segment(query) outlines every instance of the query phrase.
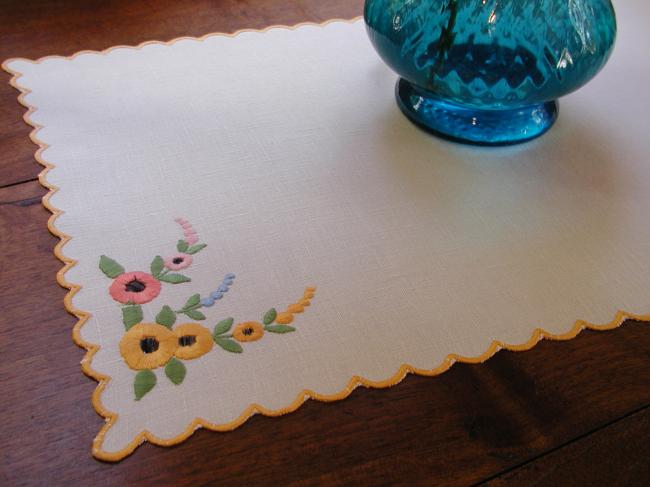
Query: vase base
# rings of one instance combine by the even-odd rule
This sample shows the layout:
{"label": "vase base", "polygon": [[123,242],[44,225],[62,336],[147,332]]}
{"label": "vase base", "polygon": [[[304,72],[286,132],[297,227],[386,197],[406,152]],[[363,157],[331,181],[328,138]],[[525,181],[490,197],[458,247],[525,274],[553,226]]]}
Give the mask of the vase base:
{"label": "vase base", "polygon": [[556,121],[558,114],[558,103],[553,101],[506,110],[485,110],[465,107],[447,102],[401,78],[396,84],[396,96],[399,107],[410,120],[425,130],[444,138],[459,142],[480,145],[510,145],[524,142],[544,134]]}

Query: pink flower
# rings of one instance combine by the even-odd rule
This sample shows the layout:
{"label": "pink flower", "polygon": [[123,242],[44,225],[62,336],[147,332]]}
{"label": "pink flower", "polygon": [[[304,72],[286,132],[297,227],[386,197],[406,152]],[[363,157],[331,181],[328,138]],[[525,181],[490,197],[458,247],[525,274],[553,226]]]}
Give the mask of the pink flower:
{"label": "pink flower", "polygon": [[178,253],[164,260],[165,266],[169,269],[174,271],[183,269],[191,265],[192,261],[192,256],[188,254],[184,253]]}
{"label": "pink flower", "polygon": [[110,287],[109,292],[114,299],[119,302],[125,304],[130,302],[136,304],[142,304],[150,302],[159,295],[161,288],[161,283],[150,274],[142,272],[127,272],[118,276]]}

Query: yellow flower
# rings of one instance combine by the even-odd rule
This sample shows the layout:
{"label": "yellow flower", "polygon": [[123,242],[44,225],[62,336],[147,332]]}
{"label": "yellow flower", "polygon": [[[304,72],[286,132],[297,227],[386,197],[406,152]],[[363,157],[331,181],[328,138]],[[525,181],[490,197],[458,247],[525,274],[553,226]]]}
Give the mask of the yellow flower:
{"label": "yellow flower", "polygon": [[174,328],[174,333],[177,338],[178,348],[176,349],[175,356],[180,359],[192,359],[200,357],[211,350],[213,346],[213,340],[210,332],[207,328],[195,323],[185,323]]}
{"label": "yellow flower", "polygon": [[294,318],[292,314],[288,312],[284,312],[277,314],[275,321],[279,324],[285,324],[285,325],[289,324],[294,321],[293,320]]}
{"label": "yellow flower", "polygon": [[249,342],[258,340],[262,337],[264,333],[264,329],[261,323],[251,321],[237,324],[233,332],[233,338],[240,342]]}
{"label": "yellow flower", "polygon": [[171,330],[159,324],[141,323],[133,326],[129,330],[122,338],[120,342],[120,353],[130,368],[137,370],[157,368],[167,363],[174,354],[178,346],[178,342],[177,338]]}

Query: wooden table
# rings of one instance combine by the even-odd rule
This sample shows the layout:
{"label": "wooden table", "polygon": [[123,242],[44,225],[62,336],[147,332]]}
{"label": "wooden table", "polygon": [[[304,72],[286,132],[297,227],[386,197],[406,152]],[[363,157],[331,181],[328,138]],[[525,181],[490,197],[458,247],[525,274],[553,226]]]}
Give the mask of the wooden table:
{"label": "wooden table", "polygon": [[[58,287],[53,276],[61,266],[51,252],[57,240],[46,231],[47,212],[39,203],[45,191],[35,179],[41,168],[33,159],[35,147],[28,139],[29,128],[21,120],[24,110],[16,101],[17,92],[9,86],[7,74],[0,85],[0,273],[0,485],[204,485],[375,485],[465,485],[486,482],[492,485],[650,485],[650,334],[647,324],[631,322],[612,332],[584,332],[575,340],[560,343],[544,342],[526,353],[501,352],[483,365],[457,365],[437,378],[410,377],[389,390],[358,390],[344,401],[328,404],[309,401],[295,413],[278,418],[255,417],[232,433],[199,432],[178,447],[166,448],[145,445],[119,464],[104,464],[90,457],[91,441],[103,421],[93,411],[89,400],[96,383],[82,375],[79,363],[85,351],[73,345],[70,334],[75,319],[63,310],[64,289]],[[116,44],[136,44],[149,39],[168,40],[178,36],[198,36],[208,33],[356,16],[362,14],[362,0],[118,0],[90,1],[4,0],[0,8],[0,59],[18,56],[34,58],[50,54],[68,55],[83,49],[103,49]]]}

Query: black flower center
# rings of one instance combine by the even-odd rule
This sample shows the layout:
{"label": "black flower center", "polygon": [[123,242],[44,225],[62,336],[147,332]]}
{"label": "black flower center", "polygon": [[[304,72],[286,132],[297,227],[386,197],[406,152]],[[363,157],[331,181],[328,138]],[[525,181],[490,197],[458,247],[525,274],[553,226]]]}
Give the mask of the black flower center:
{"label": "black flower center", "polygon": [[184,258],[182,257],[177,257],[173,259],[172,262],[177,265],[182,263],[184,262]]}
{"label": "black flower center", "polygon": [[133,280],[127,283],[125,287],[126,291],[138,293],[144,291],[146,288],[146,284],[136,278],[133,279]]}
{"label": "black flower center", "polygon": [[246,336],[249,336],[253,334],[254,333],[254,329],[252,327],[248,327],[248,328],[243,329],[242,333]]}
{"label": "black flower center", "polygon": [[186,336],[181,336],[178,340],[179,346],[185,347],[192,346],[195,342],[196,344],[196,336],[192,335],[184,335]]}
{"label": "black flower center", "polygon": [[143,352],[147,354],[152,353],[158,350],[159,346],[158,340],[154,337],[146,337],[140,340],[140,347]]}

